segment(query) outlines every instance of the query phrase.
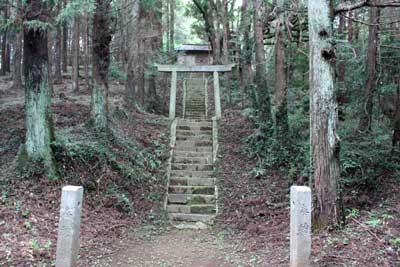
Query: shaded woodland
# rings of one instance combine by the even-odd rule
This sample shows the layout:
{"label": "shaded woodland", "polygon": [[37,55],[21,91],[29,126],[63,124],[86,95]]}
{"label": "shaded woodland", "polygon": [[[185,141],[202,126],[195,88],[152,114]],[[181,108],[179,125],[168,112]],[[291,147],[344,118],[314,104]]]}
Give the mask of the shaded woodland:
{"label": "shaded woodland", "polygon": [[[294,184],[311,186],[314,198],[313,226],[315,266],[398,266],[400,262],[400,204],[398,200],[400,172],[400,2],[396,0],[329,1],[269,0],[51,0],[0,0],[0,121],[2,125],[0,132],[0,266],[49,266],[54,259],[55,229],[61,185],[80,184],[85,188],[85,209],[82,232],[84,256],[81,266],[90,266],[90,260],[102,254],[101,248],[107,247],[133,227],[150,224],[165,227],[166,220],[162,205],[167,185],[166,166],[170,151],[168,110],[171,76],[157,71],[157,64],[175,64],[180,52],[176,49],[184,43],[208,44],[212,50],[213,65],[236,64],[232,72],[221,74],[222,111],[218,176],[220,180],[221,209],[216,225],[234,240],[239,240],[247,250],[255,252],[261,261],[274,258],[273,266],[287,266],[285,233],[289,220],[287,212],[289,187]],[[178,76],[177,110],[181,108],[183,85],[187,76]],[[213,81],[210,76],[207,95],[213,96]],[[213,117],[213,103],[210,99],[209,112]],[[267,253],[262,249],[278,247]]]}

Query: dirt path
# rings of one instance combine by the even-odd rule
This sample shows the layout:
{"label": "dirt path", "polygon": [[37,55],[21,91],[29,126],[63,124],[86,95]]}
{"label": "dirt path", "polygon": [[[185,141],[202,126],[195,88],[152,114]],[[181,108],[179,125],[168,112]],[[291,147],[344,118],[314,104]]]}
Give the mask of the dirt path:
{"label": "dirt path", "polygon": [[184,230],[171,229],[159,234],[152,234],[147,231],[140,231],[135,233],[130,237],[118,243],[119,250],[111,254],[109,257],[101,259],[100,262],[94,262],[92,266],[112,267],[116,266],[127,267],[191,267],[251,267],[262,266],[260,258],[256,255],[243,249],[237,242],[227,239],[222,232],[218,233],[211,230]]}

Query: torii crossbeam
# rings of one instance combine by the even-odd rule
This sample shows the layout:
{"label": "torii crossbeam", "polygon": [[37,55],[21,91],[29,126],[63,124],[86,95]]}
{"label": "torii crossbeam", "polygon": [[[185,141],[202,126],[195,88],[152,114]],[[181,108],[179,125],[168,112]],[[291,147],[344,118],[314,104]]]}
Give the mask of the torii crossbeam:
{"label": "torii crossbeam", "polygon": [[235,64],[230,64],[228,65],[175,65],[157,65],[158,71],[163,72],[172,72],[171,87],[170,94],[169,117],[171,120],[175,119],[176,100],[177,84],[177,72],[213,72],[214,82],[214,88],[215,110],[215,115],[218,120],[221,118],[221,102],[220,97],[219,76],[219,72],[231,72]]}

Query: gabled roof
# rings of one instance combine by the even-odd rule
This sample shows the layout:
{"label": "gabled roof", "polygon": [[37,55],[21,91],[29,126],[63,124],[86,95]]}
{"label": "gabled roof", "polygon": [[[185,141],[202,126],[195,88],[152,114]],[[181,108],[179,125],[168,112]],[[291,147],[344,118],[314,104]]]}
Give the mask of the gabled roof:
{"label": "gabled roof", "polygon": [[176,47],[176,51],[203,51],[207,52],[212,51],[210,46],[207,44],[184,44],[177,48]]}

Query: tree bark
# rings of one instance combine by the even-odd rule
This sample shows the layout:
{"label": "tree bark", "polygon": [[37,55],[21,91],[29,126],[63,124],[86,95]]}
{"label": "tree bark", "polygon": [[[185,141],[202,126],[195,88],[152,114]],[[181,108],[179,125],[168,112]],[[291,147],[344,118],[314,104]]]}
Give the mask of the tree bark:
{"label": "tree bark", "polygon": [[132,3],[132,7],[130,11],[130,20],[128,30],[128,39],[129,37],[128,46],[127,79],[125,85],[125,107],[131,110],[134,109],[136,102],[136,84],[137,68],[138,64],[136,64],[138,57],[138,47],[139,35],[138,37],[139,30],[140,4],[138,0],[136,0]]}
{"label": "tree bark", "polygon": [[61,60],[62,54],[61,56],[62,50],[62,32],[61,27],[58,26],[56,31],[55,42],[54,61],[54,71],[53,82],[56,84],[60,84],[62,81],[62,64]]}
{"label": "tree bark", "polygon": [[[62,26],[62,70],[64,73],[67,72],[68,62],[68,26],[67,22],[64,22]],[[64,5],[66,5],[66,0],[64,1]]]}
{"label": "tree bark", "polygon": [[369,132],[372,128],[372,122],[373,102],[377,81],[377,61],[378,55],[379,33],[380,11],[379,7],[372,7],[370,10],[368,46],[367,55],[366,66],[366,70],[367,78],[366,85],[364,93],[364,104],[362,108],[360,121],[358,129],[362,132],[365,131]]}
{"label": "tree bark", "polygon": [[394,127],[392,141],[392,146],[393,150],[395,149],[398,144],[400,148],[400,78],[399,76],[397,83],[397,95],[395,103],[396,103],[396,109],[394,121]]}
{"label": "tree bark", "polygon": [[334,70],[335,50],[330,39],[333,39],[333,21],[330,12],[328,0],[308,0],[309,33],[310,59],[310,128],[311,142],[312,168],[314,172],[316,204],[315,213],[315,223],[318,228],[325,228],[337,223],[339,217],[337,205],[337,182],[340,174],[339,165],[339,139],[336,134],[337,122],[337,105],[334,93]]}
{"label": "tree bark", "polygon": [[91,100],[91,117],[94,127],[99,133],[107,135],[108,131],[108,74],[110,62],[110,44],[112,39],[110,29],[111,0],[96,0],[96,5],[93,22],[93,28],[92,32],[93,36],[93,50],[92,54],[93,66],[93,86]]}
{"label": "tree bark", "polygon": [[80,46],[80,16],[76,14],[74,24],[74,28],[73,33],[74,31],[73,46],[73,50],[72,71],[73,69],[72,78],[72,90],[75,92],[79,92],[79,66]]}
{"label": "tree bark", "polygon": [[256,91],[258,95],[257,100],[258,107],[260,112],[260,118],[265,124],[269,124],[271,121],[271,110],[269,90],[268,91],[266,76],[266,60],[264,44],[264,28],[263,24],[262,17],[264,10],[263,0],[253,0],[254,14],[254,30],[255,52],[255,58],[256,70],[255,83]]}
{"label": "tree bark", "polygon": [[241,17],[241,31],[243,32],[243,36],[242,40],[243,44],[243,49],[242,47],[240,58],[241,80],[244,91],[246,92],[249,85],[253,83],[252,70],[251,66],[252,50],[250,42],[250,32],[251,28],[250,9],[248,0],[242,0]]}
{"label": "tree bark", "polygon": [[175,11],[176,5],[175,0],[169,0],[170,7],[169,9],[170,13],[170,17],[169,22],[170,22],[169,35],[169,43],[170,41],[169,48],[170,50],[168,51],[172,54],[173,53],[175,48],[174,46],[175,42],[175,37],[174,39],[175,33]]}
{"label": "tree bark", "polygon": [[[54,140],[54,133],[51,109],[51,93],[48,74],[48,58],[47,33],[46,29],[39,27],[32,27],[24,26],[24,66],[25,88],[26,124],[26,139],[24,148],[20,156],[20,159],[39,161],[43,163],[49,176],[56,176],[56,169],[51,144]],[[27,21],[35,20],[39,18],[43,22],[46,12],[44,12],[44,3],[40,0],[29,0],[28,5],[29,9],[26,16]]]}
{"label": "tree bark", "polygon": [[285,61],[285,55],[284,32],[284,24],[283,1],[279,1],[280,3],[279,7],[281,12],[278,19],[276,23],[275,53],[275,103],[276,107],[275,116],[275,135],[281,143],[286,142],[289,129],[288,121],[287,102],[288,87],[287,86],[287,77]]}
{"label": "tree bark", "polygon": [[223,0],[222,5],[222,15],[223,35],[223,49],[222,47],[223,55],[223,64],[228,64],[229,60],[229,50],[230,34],[229,19],[228,6],[228,2],[227,0]]}
{"label": "tree bark", "polygon": [[22,89],[22,62],[22,44],[23,32],[21,31],[17,31],[16,34],[14,45],[14,50],[13,71],[13,88],[16,89]]}
{"label": "tree bark", "polygon": [[83,22],[84,20],[83,26],[84,30],[83,35],[83,46],[84,52],[83,50],[84,56],[84,72],[86,84],[86,88],[89,90],[91,86],[90,86],[89,67],[89,27],[88,14],[86,13],[83,17]]}
{"label": "tree bark", "polygon": [[2,39],[1,52],[1,64],[0,75],[5,76],[7,72],[7,32],[6,30],[3,34]]}

